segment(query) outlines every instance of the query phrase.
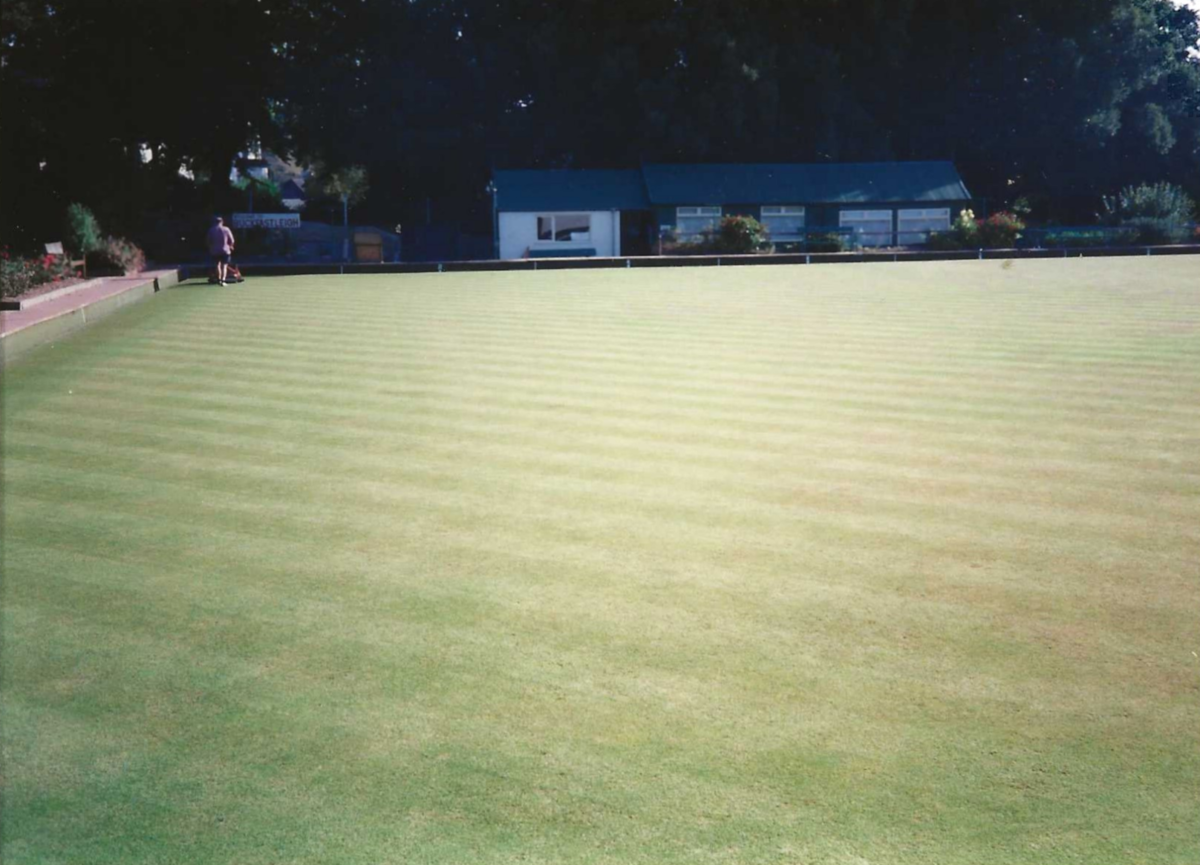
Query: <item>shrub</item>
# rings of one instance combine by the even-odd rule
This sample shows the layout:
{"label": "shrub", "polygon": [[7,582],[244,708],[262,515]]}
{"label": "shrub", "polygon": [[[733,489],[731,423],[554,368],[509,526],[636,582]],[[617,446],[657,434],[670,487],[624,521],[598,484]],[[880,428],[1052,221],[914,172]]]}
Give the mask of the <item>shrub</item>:
{"label": "shrub", "polygon": [[754,218],[747,216],[727,216],[722,218],[715,230],[705,230],[696,240],[681,240],[674,229],[662,233],[662,250],[664,254],[678,255],[733,254],[749,254],[770,249],[767,229]]}
{"label": "shrub", "polygon": [[136,273],[144,269],[145,259],[143,251],[135,244],[127,239],[109,236],[104,239],[101,247],[87,255],[88,271],[99,275],[108,274],[120,275]]}
{"label": "shrub", "polygon": [[1026,228],[1025,223],[1015,214],[1005,211],[1000,211],[984,220],[977,222],[976,227],[978,242],[984,248],[1012,248],[1021,236],[1021,232]]}
{"label": "shrub", "polygon": [[985,248],[1012,248],[1026,226],[1022,219],[1014,213],[1003,211],[997,212],[985,220],[977,220],[972,210],[964,209],[952,224],[949,231],[931,232],[927,244],[930,249],[943,251],[949,250]]}
{"label": "shrub", "polygon": [[844,252],[848,250],[850,245],[849,238],[843,234],[835,232],[809,235],[807,241],[807,251],[816,253],[833,252]]}
{"label": "shrub", "polygon": [[47,254],[33,261],[38,274],[39,284],[49,282],[57,282],[78,275],[71,266],[70,259],[67,255],[62,256]]}
{"label": "shrub", "polygon": [[972,209],[963,209],[955,220],[948,231],[932,232],[928,235],[927,244],[928,248],[941,251],[956,250],[967,248],[977,248],[980,244],[980,222],[976,220]]}
{"label": "shrub", "polygon": [[1099,228],[1092,230],[1076,230],[1066,229],[1046,232],[1042,239],[1041,245],[1048,248],[1074,248],[1101,247],[1109,245],[1113,239],[1113,233],[1107,229]]}
{"label": "shrub", "polygon": [[0,296],[7,297],[15,297],[25,293],[37,285],[37,269],[32,262],[21,258],[11,258],[6,251],[0,254]]}
{"label": "shrub", "polygon": [[1101,221],[1111,225],[1127,226],[1136,229],[1135,243],[1159,243],[1182,242],[1191,232],[1189,224],[1195,216],[1195,204],[1182,188],[1166,182],[1126,187],[1113,196],[1104,196],[1102,200],[1103,210],[1100,215]]}
{"label": "shrub", "polygon": [[1195,204],[1182,188],[1165,182],[1154,184],[1144,184],[1126,187],[1115,195],[1103,197],[1102,221],[1115,225],[1130,225],[1133,220],[1150,219],[1167,221],[1176,224],[1190,223],[1195,214]]}
{"label": "shrub", "polygon": [[103,240],[99,224],[91,210],[82,204],[72,203],[67,207],[64,240],[66,250],[79,258],[102,247]]}
{"label": "shrub", "polygon": [[928,235],[927,246],[930,250],[944,251],[959,250],[964,248],[963,244],[956,232],[951,231],[932,232]]}
{"label": "shrub", "polygon": [[1190,226],[1176,223],[1168,220],[1148,218],[1136,218],[1123,223],[1135,231],[1130,242],[1139,245],[1153,245],[1177,243],[1185,241],[1190,233]]}
{"label": "shrub", "polygon": [[75,275],[70,266],[69,259],[64,256],[46,255],[32,259],[11,256],[6,249],[0,252],[0,295],[7,297],[19,296],[43,284],[57,282]]}
{"label": "shrub", "polygon": [[757,220],[751,216],[724,216],[712,237],[709,245],[713,252],[733,254],[748,254],[764,250],[769,246],[767,229]]}
{"label": "shrub", "polygon": [[663,255],[685,255],[700,254],[707,251],[702,240],[694,242],[681,239],[678,235],[677,230],[672,227],[663,230],[660,237],[660,247]]}
{"label": "shrub", "polygon": [[972,209],[963,209],[951,227],[951,232],[957,240],[960,248],[979,247],[979,223],[976,219]]}

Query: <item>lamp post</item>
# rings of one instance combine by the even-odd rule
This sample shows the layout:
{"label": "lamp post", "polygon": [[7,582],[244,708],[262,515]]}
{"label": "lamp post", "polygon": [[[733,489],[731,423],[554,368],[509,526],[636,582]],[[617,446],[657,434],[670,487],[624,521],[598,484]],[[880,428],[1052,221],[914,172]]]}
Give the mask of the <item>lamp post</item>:
{"label": "lamp post", "polygon": [[343,250],[343,261],[350,261],[349,251],[350,249],[350,235],[348,223],[348,202],[349,194],[344,191],[341,196],[343,207],[344,235]]}
{"label": "lamp post", "polygon": [[485,191],[491,195],[492,201],[493,243],[493,255],[495,259],[500,260],[500,250],[498,226],[498,189],[495,184],[494,179],[488,183]]}

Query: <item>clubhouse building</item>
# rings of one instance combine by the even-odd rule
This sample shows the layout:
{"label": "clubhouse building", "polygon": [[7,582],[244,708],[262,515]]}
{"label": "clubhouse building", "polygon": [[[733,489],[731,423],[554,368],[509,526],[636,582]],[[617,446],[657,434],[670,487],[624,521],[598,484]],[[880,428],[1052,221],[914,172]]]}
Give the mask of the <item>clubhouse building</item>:
{"label": "clubhouse building", "polygon": [[500,259],[563,256],[614,256],[651,254],[659,237],[667,232],[681,239],[695,238],[727,215],[749,215],[764,223],[776,244],[801,243],[812,233],[833,232],[851,236],[858,245],[878,247],[920,245],[931,231],[946,230],[959,211],[971,205],[971,196],[953,164],[945,160],[879,163],[775,164],[647,164],[632,170],[496,170],[488,189],[492,196],[495,245]]}

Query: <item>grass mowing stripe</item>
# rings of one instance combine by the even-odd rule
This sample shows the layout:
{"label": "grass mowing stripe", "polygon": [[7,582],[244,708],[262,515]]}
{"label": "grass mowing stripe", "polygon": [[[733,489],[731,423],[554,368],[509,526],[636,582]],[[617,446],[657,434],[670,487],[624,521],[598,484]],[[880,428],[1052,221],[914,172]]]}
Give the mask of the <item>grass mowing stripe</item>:
{"label": "grass mowing stripe", "polygon": [[[947,403],[961,408],[964,396],[979,396],[980,388],[957,390],[940,385],[930,394],[930,382],[917,382],[901,388],[895,384],[832,382],[825,386],[819,381],[808,383],[804,389],[761,390],[758,399],[739,398],[735,389],[713,396],[713,388],[693,386],[633,389],[653,406],[683,411],[679,406],[713,413],[713,407],[727,407],[726,415],[744,416],[743,407],[777,412],[795,400],[834,392],[844,395],[840,400],[823,399],[823,405],[867,406],[885,408],[905,408],[911,405],[942,407]],[[447,399],[467,395],[477,398],[479,385],[505,383],[505,390],[530,403],[584,410],[602,396],[630,396],[630,388],[616,384],[600,385],[609,379],[591,378],[564,383],[560,376],[536,378],[523,371],[524,376],[482,376],[474,371],[442,377],[443,382],[425,374],[417,386],[377,377],[377,386],[366,392],[370,399],[383,405],[402,406],[417,398]],[[1108,427],[1116,418],[1133,417],[1141,427],[1148,412],[1164,417],[1179,413],[1182,428],[1192,430],[1200,411],[1189,404],[1162,407],[1161,402],[1152,409],[1121,397],[1046,400],[1042,407],[1022,408],[1030,402],[1027,391],[1010,399],[999,397],[992,388],[987,416],[1017,417],[1042,416],[1051,405],[1057,413],[1077,412],[1091,418],[1093,429],[1095,413],[1102,410]],[[220,382],[220,394],[257,393],[262,383],[247,380],[245,375],[212,376],[208,373],[181,376],[178,371],[155,371],[133,366],[110,369],[104,378],[78,381],[81,393],[99,388],[115,390],[131,387],[132,382],[144,383],[143,394],[177,392],[185,380]],[[347,376],[308,377],[271,374],[272,389],[281,395],[291,393],[315,399],[363,403],[362,395],[347,395]],[[1128,405],[1127,411],[1114,411],[1114,407]]]}
{"label": "grass mowing stripe", "polygon": [[[582,482],[624,483],[636,490],[650,475],[673,490],[716,493],[764,501],[847,494],[847,477],[887,494],[925,495],[932,484],[951,502],[987,501],[1009,506],[1043,506],[1049,499],[1077,511],[1155,519],[1189,517],[1200,485],[1169,489],[1160,484],[1144,491],[1126,484],[1116,491],[1107,483],[1084,482],[1057,477],[1050,482],[1041,474],[998,478],[991,470],[949,472],[941,459],[932,461],[923,471],[914,471],[913,461],[899,468],[889,462],[833,459],[827,450],[821,464],[806,463],[802,473],[747,474],[744,467],[729,467],[724,460],[706,466],[695,460],[671,464],[655,458],[607,457],[580,450],[532,453],[527,447],[490,445],[477,453],[495,467],[520,477],[545,475]],[[87,432],[70,427],[79,437],[55,436],[44,426],[38,428],[37,446],[9,443],[9,460],[86,469],[94,466],[101,453],[109,469],[129,474],[162,475],[197,483],[208,477],[218,486],[239,485],[248,493],[268,494],[272,485],[292,479],[291,463],[298,456],[265,445],[241,461],[206,455],[212,443],[197,440],[182,448],[178,439],[166,433],[144,445],[96,445]],[[340,451],[335,462],[312,463],[307,467],[312,478],[400,482],[412,472],[437,477],[442,482],[472,483],[455,464],[461,452],[457,446],[433,446],[425,437],[408,435],[387,452]],[[389,462],[395,453],[404,453],[405,470],[399,473]],[[205,454],[204,465],[196,465],[197,454]]]}
{"label": "grass mowing stripe", "polygon": [[[380,382],[356,397],[346,394],[352,375],[317,377],[271,375],[270,382],[274,393],[326,400],[337,398],[356,404],[367,401],[401,410],[412,400],[437,400],[466,396],[494,396],[491,389],[503,382],[506,391],[530,404],[601,413],[603,408],[590,409],[597,402],[635,398],[638,405],[648,405],[660,411],[699,412],[716,417],[746,417],[769,413],[781,420],[800,398],[820,398],[823,391],[810,387],[805,393],[761,391],[757,397],[740,397],[732,387],[727,394],[713,395],[713,388],[673,387],[668,392],[658,387],[623,387],[594,380],[563,383],[559,377],[463,374],[451,376],[421,375],[419,381]],[[177,370],[149,372],[139,368],[114,368],[102,379],[78,381],[82,395],[95,388],[138,387],[145,395],[176,394],[188,384],[209,383],[210,388],[188,388],[202,392],[218,387],[222,394],[254,393],[263,386],[261,381],[247,380],[246,374],[181,373]],[[1162,406],[1163,393],[1157,394],[1157,404],[1141,404],[1115,395],[1102,400],[1055,400],[1041,409],[1053,408],[1056,413],[1078,413],[1093,418],[1101,410],[1106,421],[1135,415],[1143,427],[1147,416],[1155,416],[1162,427],[1177,421],[1184,430],[1191,431],[1200,414],[1192,405]],[[849,386],[844,382],[827,386],[827,391],[850,395],[870,405],[907,406],[914,402],[905,392],[923,396],[921,405],[961,404],[965,397],[980,395],[980,389],[955,391],[940,387],[936,394],[928,394],[929,384],[914,384],[907,387],[856,384]],[[1007,414],[1012,406],[1030,403],[1027,395],[989,401]],[[881,394],[896,393],[901,399],[880,400]],[[1111,410],[1118,405],[1128,406],[1124,411]],[[1156,395],[1143,393],[1149,403]],[[1028,409],[1025,414],[1036,415],[1038,410]]]}
{"label": "grass mowing stripe", "polygon": [[[109,395],[127,392],[178,410],[233,412],[244,408],[273,409],[277,417],[293,420],[336,412],[336,420],[362,422],[372,429],[438,411],[456,398],[454,392],[407,392],[401,397],[375,394],[343,399],[340,393],[323,396],[299,389],[271,400],[264,400],[250,387],[242,397],[235,388],[223,389],[220,394],[191,393],[181,396],[175,389],[134,387],[115,383],[94,383],[82,385],[71,401],[80,410],[103,403]],[[955,434],[970,420],[992,420],[989,439],[1014,427],[1024,433],[1020,417],[1010,419],[1005,411],[974,415],[955,410],[936,411],[937,405],[893,408],[883,401],[839,399],[823,403],[825,413],[848,418],[869,417],[874,425],[900,435],[913,431],[906,427],[919,424],[922,433],[935,437],[944,432]],[[625,412],[631,418],[682,427],[700,424],[719,424],[724,436],[735,433],[749,438],[759,434],[780,435],[811,428],[810,424],[781,420],[779,411],[718,411],[706,406],[679,408],[660,403],[649,409]],[[518,394],[507,398],[481,394],[469,388],[461,395],[469,399],[473,414],[494,418],[498,425],[532,415],[550,415],[558,425],[594,421],[599,425],[608,412],[588,401],[550,396],[538,399]],[[1041,440],[1070,446],[1114,442],[1123,447],[1129,438],[1166,446],[1175,441],[1186,449],[1194,437],[1184,435],[1191,427],[1176,428],[1160,422],[1148,431],[1145,417],[1125,428],[1109,418],[1105,427],[1057,418],[1041,427]],[[952,419],[932,428],[930,422],[948,415]],[[319,402],[319,410],[302,407]]]}
{"label": "grass mowing stripe", "polygon": [[[387,344],[401,337],[417,345],[446,345],[447,337],[438,335],[444,329],[458,339],[469,338],[491,347],[515,346],[533,335],[552,345],[579,345],[581,327],[586,328],[586,342],[620,353],[649,342],[677,349],[719,349],[740,346],[762,340],[773,342],[785,340],[807,347],[822,347],[836,342],[833,335],[814,328],[815,324],[827,327],[845,322],[841,319],[815,320],[807,317],[789,322],[788,326],[765,327],[760,323],[739,330],[736,320],[725,318],[720,337],[702,331],[682,332],[666,324],[647,326],[628,321],[600,324],[590,317],[574,321],[558,318],[542,320],[525,315],[507,322],[491,316],[477,324],[412,316],[391,324],[347,322],[344,326],[330,325],[327,320],[316,321],[310,316],[291,321],[274,317],[266,323],[226,335],[235,341],[259,335],[278,341],[304,336],[347,337],[370,344]],[[1083,350],[1092,355],[1098,350],[1095,340],[1066,331],[1051,337],[1023,337],[1009,333],[998,339],[993,328],[972,328],[958,324],[953,334],[940,334],[933,344],[973,355],[1007,355],[1015,350],[1069,349],[1068,355]],[[846,343],[855,350],[880,349],[895,351],[906,347],[900,340],[930,323],[927,317],[908,322],[893,320],[872,325],[868,331],[848,338]],[[219,319],[210,322],[192,321],[184,334],[215,339],[222,329]],[[1114,356],[1124,356],[1135,346],[1146,349],[1145,333],[1126,333],[1121,338],[1128,344]],[[496,327],[510,325],[508,333],[498,338]],[[1122,348],[1121,342],[1112,342],[1108,348]],[[986,349],[977,344],[987,338]]]}
{"label": "grass mowing stripe", "polygon": [[[627,483],[574,480],[533,474],[521,482],[515,501],[523,505],[524,519],[555,526],[557,512],[583,525],[617,507],[633,520],[629,534],[636,535],[642,521],[653,521],[656,533],[673,523],[682,528],[699,522],[720,537],[728,525],[737,527],[747,545],[758,545],[790,531],[812,530],[814,519],[840,514],[849,525],[861,525],[863,511],[874,515],[870,525],[891,511],[911,513],[918,522],[933,522],[959,536],[980,519],[1001,538],[1011,529],[1015,535],[1027,535],[1033,530],[1052,532],[1071,530],[1102,550],[1108,544],[1151,554],[1160,547],[1158,540],[1145,542],[1147,529],[1171,529],[1182,537],[1200,542],[1200,535],[1184,516],[1172,527],[1160,515],[1153,519],[1021,504],[957,502],[952,509],[925,507],[913,494],[875,493],[839,497],[835,506],[827,495],[813,495],[806,500],[794,492],[786,503],[773,498],[760,499],[672,487],[653,497]],[[321,522],[337,537],[351,537],[358,525],[370,525],[381,509],[420,504],[427,511],[474,515],[495,522],[498,518],[491,495],[465,496],[460,484],[443,472],[415,473],[381,483],[321,484],[324,499],[338,503],[339,517]],[[52,499],[57,486],[67,483],[73,503],[120,510],[126,501],[137,502],[137,511],[151,514],[160,521],[170,515],[172,502],[184,491],[202,492],[194,483],[149,482],[111,474],[78,472],[67,477],[44,471],[38,489],[26,489],[22,482],[23,466],[18,459],[8,477],[14,498]],[[273,500],[264,489],[251,499],[245,492],[188,496],[179,519],[194,509],[253,527],[257,533],[288,531],[287,517],[298,509],[293,499]],[[503,488],[516,488],[521,475],[514,473],[487,479]],[[293,531],[309,531],[303,522]]]}
{"label": "grass mowing stripe", "polygon": [[[261,434],[277,436],[303,431],[306,436],[267,446],[268,453],[282,449],[287,454],[305,450],[316,455],[330,447],[357,447],[401,455],[406,442],[425,449],[440,437],[448,436],[458,459],[476,450],[484,453],[508,446],[519,451],[527,450],[535,439],[543,440],[538,446],[549,454],[602,452],[624,460],[641,460],[680,467],[730,464],[727,444],[675,435],[659,442],[610,430],[581,434],[569,427],[584,446],[564,445],[558,430],[540,428],[535,432],[520,422],[502,423],[491,415],[479,423],[435,423],[425,418],[406,417],[403,428],[386,430],[317,423],[300,418],[282,422],[217,411],[174,410],[169,417],[142,424],[141,433],[157,429],[160,436],[206,437],[210,444],[243,452],[263,450],[256,437]],[[745,448],[736,453],[736,464],[746,470],[765,463],[777,472],[780,458],[816,460],[818,466],[833,461],[835,465],[856,468],[863,460],[847,461],[843,455],[872,455],[881,462],[905,454],[908,466],[925,465],[930,472],[969,467],[975,470],[1004,466],[1006,476],[1033,475],[1035,479],[1073,483],[1082,476],[1130,484],[1151,482],[1165,492],[1194,491],[1196,473],[1187,471],[1186,455],[1156,458],[1155,465],[1120,466],[1107,454],[1082,459],[1070,445],[1059,443],[1048,457],[1044,452],[1052,442],[1040,441],[1033,445],[996,438],[923,435],[919,444],[881,428],[869,448],[849,446],[843,439],[809,441],[788,439],[774,447]],[[34,429],[77,428],[84,431],[135,434],[127,421],[92,415],[83,420],[62,422],[61,416],[39,410],[25,415],[38,423]],[[965,442],[974,445],[968,458],[947,456],[946,446]],[[821,429],[837,434],[845,431],[845,424]],[[239,436],[221,435],[221,429],[238,429]],[[994,445],[992,451],[980,450],[979,443]]]}
{"label": "grass mowing stripe", "polygon": [[[759,445],[780,449],[791,445],[815,426],[838,433],[858,418],[870,418],[869,428],[883,438],[894,438],[907,445],[915,435],[929,442],[973,443],[986,448],[1004,444],[1002,450],[1018,459],[1024,451],[1039,455],[1047,451],[1089,462],[1100,458],[1107,463],[1131,462],[1133,458],[1124,456],[1131,441],[1155,446],[1135,458],[1149,471],[1159,467],[1177,470],[1174,446],[1185,446],[1178,456],[1186,457],[1189,439],[1169,431],[1153,433],[1144,426],[1134,430],[1109,429],[1059,422],[1041,429],[1037,438],[1011,437],[1005,421],[998,421],[987,434],[968,433],[959,420],[909,426],[909,422],[935,417],[854,407],[823,412],[839,418],[836,424],[795,420],[787,423],[772,418],[758,423],[744,417],[713,427],[711,413],[689,413],[665,435],[659,428],[664,421],[679,421],[679,417],[663,412],[626,412],[623,422],[595,423],[590,416],[565,411],[558,404],[532,405],[520,400],[497,411],[475,401],[449,412],[440,399],[419,406],[409,402],[404,410],[372,409],[365,400],[336,414],[326,405],[310,408],[295,400],[274,401],[250,400],[253,405],[274,408],[272,423],[291,430],[307,427],[323,442],[335,437],[381,438],[408,429],[419,428],[426,418],[452,416],[463,419],[452,424],[456,431],[478,430],[489,436],[527,429],[529,419],[536,419],[543,431],[558,429],[574,432],[586,424],[590,435],[624,436],[633,442],[720,443],[752,437]],[[246,415],[229,396],[211,397],[215,404],[195,408],[195,398],[171,396],[171,415],[198,421],[245,423]],[[71,403],[76,411],[105,404],[106,396],[99,390],[57,398]],[[151,406],[139,414],[124,413],[126,420],[161,418],[161,412]],[[1082,448],[1092,448],[1096,456],[1088,457],[1080,453]],[[318,415],[329,418],[324,424],[315,419]],[[50,412],[50,406],[43,405],[38,412]]]}
{"label": "grass mowing stripe", "polygon": [[[829,356],[838,357],[847,349],[857,350],[880,361],[907,362],[935,355],[941,360],[969,360],[979,363],[999,363],[1011,369],[1033,370],[1058,368],[1064,362],[1110,363],[1117,368],[1131,367],[1131,376],[1152,370],[1172,368],[1170,361],[1192,346],[1181,338],[1176,345],[1167,345],[1142,337],[1127,351],[1100,353],[1092,342],[1086,351],[1064,351],[1061,338],[1035,346],[1001,343],[985,350],[969,342],[960,350],[949,350],[944,342],[927,340],[908,346],[895,338],[864,344],[839,340],[827,349]],[[755,338],[705,346],[689,339],[684,345],[694,349],[691,355],[679,352],[677,347],[647,338],[629,343],[627,348],[606,344],[602,350],[587,351],[588,341],[564,339],[547,342],[544,332],[536,332],[504,341],[470,339],[471,334],[458,334],[452,339],[427,339],[404,344],[405,349],[465,354],[484,353],[530,357],[532,340],[538,339],[537,357],[547,360],[570,360],[579,356],[635,365],[645,360],[647,352],[670,352],[680,357],[679,363],[693,363],[712,357],[714,347],[731,349],[756,348],[766,336],[760,333]],[[227,334],[222,342],[228,349],[296,356],[315,352],[293,330],[273,339],[268,331],[247,331],[241,340]],[[345,359],[369,358],[396,348],[402,334],[393,334],[390,340],[355,339],[346,335]],[[811,352],[821,345],[798,341],[794,333],[787,336],[794,346],[783,358],[806,358],[819,361],[824,355]],[[191,330],[182,343],[199,351],[211,345],[208,341],[197,339]],[[336,341],[337,334],[322,326],[308,335],[315,339]],[[1029,353],[1052,356],[1050,360],[1029,360]],[[1152,348],[1169,357],[1165,360],[1145,353]],[[219,327],[213,327],[213,339],[222,332]],[[758,363],[770,362],[769,356]]]}
{"label": "grass mowing stripe", "polygon": [[[374,457],[402,457],[408,450],[399,446],[406,442],[427,453],[429,438],[448,434],[453,442],[451,457],[460,461],[491,453],[514,453],[518,458],[530,452],[530,440],[517,425],[500,424],[432,426],[422,422],[409,426],[407,434],[393,431],[386,433],[300,422],[252,422],[243,415],[228,417],[220,413],[176,411],[174,421],[156,424],[160,437],[186,435],[244,457],[265,452],[267,456],[280,452],[294,458],[307,454],[318,461],[333,448],[366,448]],[[817,445],[810,458],[829,471],[846,470],[863,479],[876,475],[880,464],[895,456],[896,451],[910,455],[909,467],[925,466],[925,472],[907,478],[925,491],[954,489],[953,485],[928,483],[944,471],[968,469],[967,478],[994,465],[1007,466],[1006,477],[1029,477],[1036,483],[1078,483],[1081,478],[1091,478],[1100,483],[1136,484],[1168,495],[1191,494],[1196,488],[1196,475],[1181,472],[1174,460],[1159,459],[1154,465],[1118,465],[1108,457],[1085,460],[1041,455],[1024,456],[1007,441],[993,453],[975,453],[970,459],[950,461],[940,445],[915,447],[893,441],[866,451],[873,459],[846,459],[841,455],[857,453],[844,444]],[[731,464],[720,443],[675,440],[668,449],[637,437],[590,434],[581,437],[587,446],[581,457],[588,460],[599,446],[604,459],[630,467],[642,464],[658,475],[664,465],[675,474]],[[743,473],[762,467],[782,478],[795,478],[795,489],[803,491],[805,473],[795,463],[806,455],[797,446],[783,446],[740,453],[737,463]],[[83,432],[100,433],[122,429],[123,422],[92,417],[79,424],[63,424],[62,428],[80,427]],[[563,448],[558,430],[543,431],[544,449],[549,456],[570,456],[575,451]],[[257,435],[293,436],[306,433],[284,447],[259,445]],[[222,435],[222,429],[239,429],[239,435]]]}
{"label": "grass mowing stripe", "polygon": [[[629,343],[630,349],[615,352],[612,343],[597,343],[579,338],[548,341],[544,332],[534,331],[522,336],[501,340],[486,337],[482,331],[478,334],[452,334],[450,338],[431,339],[426,335],[399,334],[405,338],[402,342],[393,333],[388,340],[364,343],[376,352],[384,348],[421,350],[462,348],[464,343],[477,350],[529,352],[535,339],[540,354],[553,353],[556,358],[576,352],[618,358],[633,354],[636,361],[651,346],[685,357],[676,346],[663,345],[659,339],[640,339]],[[768,342],[767,334],[757,332],[749,339],[732,342],[730,348],[753,347],[769,356],[781,349],[772,347],[785,340],[791,347],[783,356],[822,356],[822,352],[844,357],[845,339],[832,340],[832,345],[812,341],[812,335],[789,333]],[[967,343],[962,353],[969,354],[971,360],[995,360],[1022,367],[1046,366],[1045,362],[1030,362],[1029,354],[1058,356],[1055,350],[1064,343],[1062,336],[1032,347],[1021,343],[1019,352],[1005,346],[991,358],[986,357],[990,349],[981,347],[977,341]],[[308,342],[297,339],[298,334],[292,329],[273,340],[257,329],[250,329],[241,336],[225,334],[222,344],[252,347],[259,345],[265,350],[295,350]],[[944,341],[930,341],[926,338],[919,342],[890,339],[878,344],[886,348],[882,358],[912,361],[928,357],[935,348],[939,356],[946,354]],[[1140,348],[1156,347],[1176,354],[1189,348],[1191,341],[1182,338],[1174,340],[1151,339],[1142,334],[1131,342]],[[174,336],[202,349],[209,342],[188,340],[196,334],[194,328]],[[327,327],[313,328],[311,336],[333,338]],[[365,342],[360,338],[343,340],[353,344],[346,347],[351,353]],[[695,354],[703,356],[712,355],[711,350],[700,346]],[[223,331],[215,326],[211,338],[217,338]],[[862,347],[852,342],[851,347]]]}
{"label": "grass mowing stripe", "polygon": [[[302,384],[307,379],[315,384],[328,377],[340,382],[350,377],[361,384],[365,373],[372,382],[399,384],[411,377],[417,381],[433,383],[440,379],[493,381],[519,377],[533,377],[567,387],[566,376],[571,374],[570,385],[604,382],[628,391],[630,386],[663,398],[692,394],[708,394],[725,400],[750,384],[758,387],[758,398],[783,399],[843,390],[874,393],[889,387],[923,387],[935,394],[952,393],[975,399],[988,392],[1002,399],[1007,390],[990,381],[974,379],[971,387],[948,387],[948,380],[914,375],[879,375],[868,383],[833,370],[794,370],[786,375],[765,376],[727,371],[698,382],[689,368],[621,374],[607,369],[566,365],[551,372],[533,373],[529,364],[493,364],[477,359],[467,367],[449,372],[433,361],[400,362],[384,371],[354,365],[338,368],[314,361],[311,365],[320,372],[312,376],[300,366],[293,378]],[[1157,397],[1158,406],[1149,407],[1134,399],[1129,409],[1163,413],[1194,413],[1190,401],[1180,394],[1181,384],[1191,392],[1196,387],[1166,378],[1159,382],[1146,382],[1139,395],[1146,400]],[[275,381],[277,366],[263,364],[261,358],[233,357],[213,365],[211,369],[262,375]],[[1097,401],[1090,393],[1061,401],[1065,408],[1086,400],[1085,407],[1108,411],[1125,400],[1126,392],[1107,382],[1101,392],[1105,398]],[[1081,384],[1079,377],[1055,378],[1055,388]],[[169,373],[180,367],[169,365],[163,371]],[[806,382],[802,388],[796,385],[801,377]],[[1016,392],[1028,400],[1028,393]],[[1175,404],[1164,405],[1164,398]]]}

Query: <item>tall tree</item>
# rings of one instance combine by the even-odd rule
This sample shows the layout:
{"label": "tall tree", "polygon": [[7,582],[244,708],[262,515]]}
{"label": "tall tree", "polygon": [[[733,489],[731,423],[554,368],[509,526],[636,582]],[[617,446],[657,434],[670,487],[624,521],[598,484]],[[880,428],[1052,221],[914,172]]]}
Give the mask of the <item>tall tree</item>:
{"label": "tall tree", "polygon": [[228,170],[235,154],[253,140],[277,144],[280,129],[271,116],[270,95],[277,89],[280,67],[274,48],[278,17],[271,16],[284,2],[239,3],[234,0],[178,0],[169,4],[145,0],[56,0],[52,3],[16,3],[4,0],[5,40],[0,85],[6,110],[2,129],[5,185],[13,184],[24,204],[18,216],[5,208],[4,231],[45,227],[57,219],[66,200],[87,198],[112,220],[134,221],[137,210],[153,203],[154,192],[162,192],[183,163],[211,177],[218,191],[228,185]]}

